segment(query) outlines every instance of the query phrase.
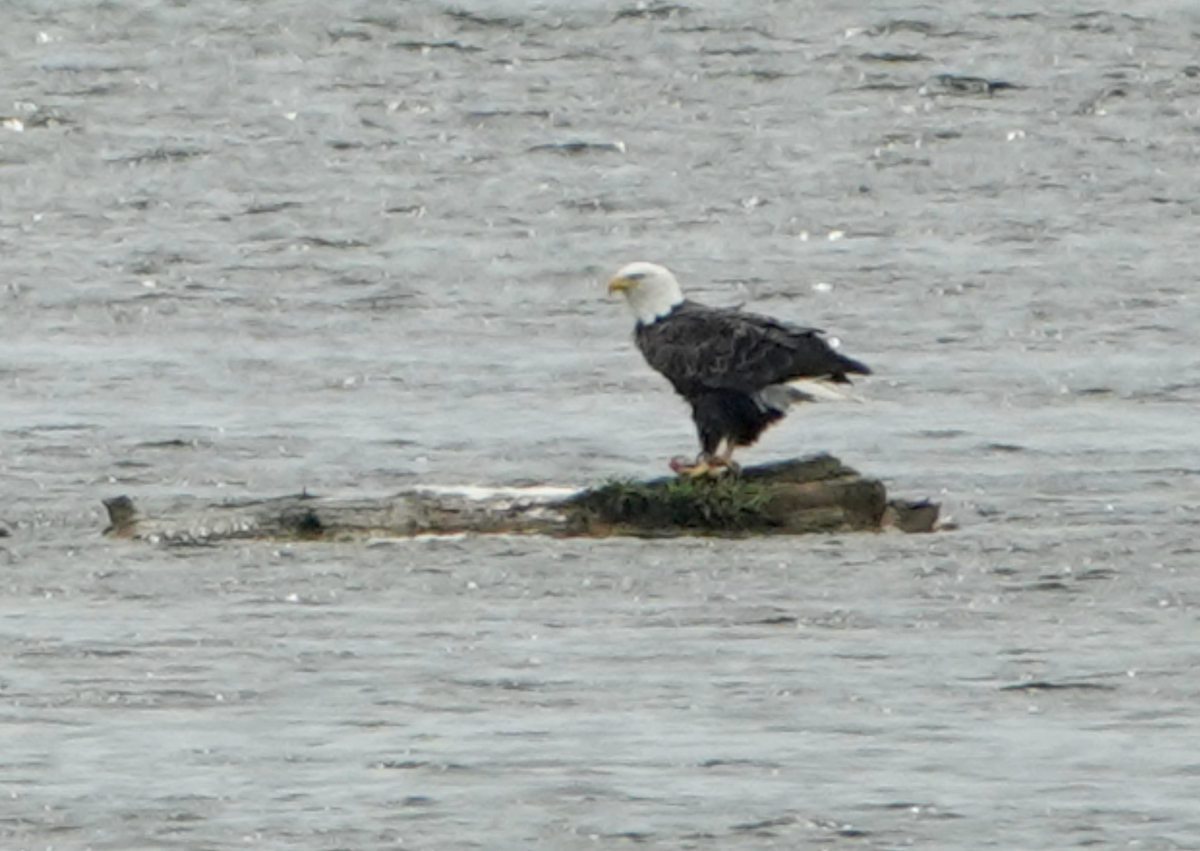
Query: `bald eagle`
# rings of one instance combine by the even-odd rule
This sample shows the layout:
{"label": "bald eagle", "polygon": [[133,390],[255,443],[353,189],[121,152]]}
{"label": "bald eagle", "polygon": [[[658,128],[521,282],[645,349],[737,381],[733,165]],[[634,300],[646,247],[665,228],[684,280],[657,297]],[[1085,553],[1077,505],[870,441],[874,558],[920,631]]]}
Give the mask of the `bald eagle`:
{"label": "bald eagle", "polygon": [[[713,308],[685,299],[673,274],[663,266],[639,261],[623,267],[608,281],[608,291],[622,293],[636,319],[635,342],[650,366],[662,374],[690,405],[702,450],[693,465],[675,458],[671,465],[678,473],[695,476],[718,472],[731,465],[734,447],[752,445],[768,426],[782,418],[792,403],[839,395],[817,383],[850,384],[848,374],[870,374],[868,366],[840,354],[823,339],[821,330],[801,327],[737,309]],[[803,389],[792,384],[805,379]]]}

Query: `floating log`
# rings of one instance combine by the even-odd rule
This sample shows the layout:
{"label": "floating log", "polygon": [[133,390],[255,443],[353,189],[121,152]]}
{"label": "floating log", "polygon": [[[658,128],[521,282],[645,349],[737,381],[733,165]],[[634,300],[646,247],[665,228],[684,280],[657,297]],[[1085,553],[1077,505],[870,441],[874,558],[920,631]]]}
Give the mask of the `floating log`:
{"label": "floating log", "polygon": [[892,527],[909,532],[932,531],[937,523],[938,505],[927,502],[889,501],[882,482],[862,476],[833,457],[825,455],[743,469],[739,475],[694,479],[666,477],[648,481],[611,481],[599,487],[581,491],[559,488],[421,488],[378,499],[337,499],[301,494],[268,499],[219,502],[180,500],[145,513],[125,495],[103,501],[111,522],[104,534],[170,544],[199,544],[232,539],[325,540],[465,533],[533,533],[560,536],[744,535],[863,531]]}

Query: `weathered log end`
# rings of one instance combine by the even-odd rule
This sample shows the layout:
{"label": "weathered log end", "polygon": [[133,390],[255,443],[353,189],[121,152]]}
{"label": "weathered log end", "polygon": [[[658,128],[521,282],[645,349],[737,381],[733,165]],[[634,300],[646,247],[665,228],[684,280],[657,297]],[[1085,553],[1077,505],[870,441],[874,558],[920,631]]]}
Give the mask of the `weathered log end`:
{"label": "weathered log end", "polygon": [[831,456],[823,455],[743,469],[741,475],[690,479],[673,477],[644,481],[614,481],[576,496],[564,504],[575,534],[782,534],[880,530],[887,505],[886,488],[877,480],[863,477]]}
{"label": "weathered log end", "polygon": [[118,537],[127,537],[132,534],[136,523],[137,513],[132,500],[127,496],[123,495],[102,500],[109,518],[109,525],[102,534]]}
{"label": "weathered log end", "polygon": [[419,489],[377,499],[336,499],[302,494],[269,499],[214,503],[182,498],[160,508],[139,511],[126,495],[103,501],[111,521],[106,534],[180,546],[231,539],[323,540],[467,533],[535,533],[559,536],[660,535],[742,535],[869,531],[892,527],[905,531],[932,531],[938,519],[938,505],[926,502],[889,501],[882,482],[862,476],[829,455],[746,468],[740,475],[692,479],[667,477],[646,481],[621,480],[578,493],[559,488],[491,489]]}
{"label": "weathered log end", "polygon": [[883,528],[894,528],[907,533],[925,533],[956,528],[953,524],[939,524],[940,504],[926,500],[896,500],[888,501],[882,520]]}

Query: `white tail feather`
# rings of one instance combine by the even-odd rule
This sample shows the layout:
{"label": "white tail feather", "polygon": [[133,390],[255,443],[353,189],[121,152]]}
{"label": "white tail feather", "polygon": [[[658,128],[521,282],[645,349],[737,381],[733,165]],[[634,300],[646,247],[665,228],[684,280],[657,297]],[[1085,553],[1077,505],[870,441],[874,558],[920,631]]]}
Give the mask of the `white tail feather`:
{"label": "white tail feather", "polygon": [[850,385],[819,379],[803,379],[787,384],[770,385],[757,393],[755,398],[761,408],[785,412],[794,404],[821,401],[856,402],[860,403],[865,400],[850,389]]}
{"label": "white tail feather", "polygon": [[861,403],[865,401],[863,397],[856,393],[849,384],[832,382],[820,379],[803,379],[792,383],[787,386],[806,397],[805,401],[823,401],[852,402]]}

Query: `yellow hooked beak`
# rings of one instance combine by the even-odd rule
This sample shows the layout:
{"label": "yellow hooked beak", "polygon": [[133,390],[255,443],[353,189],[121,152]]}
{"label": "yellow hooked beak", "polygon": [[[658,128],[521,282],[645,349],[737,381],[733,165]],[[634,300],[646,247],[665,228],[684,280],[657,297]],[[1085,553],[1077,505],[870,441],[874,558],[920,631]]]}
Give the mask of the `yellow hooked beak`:
{"label": "yellow hooked beak", "polygon": [[637,281],[617,275],[610,279],[607,284],[607,290],[609,294],[620,292],[624,292],[631,289],[637,285]]}

